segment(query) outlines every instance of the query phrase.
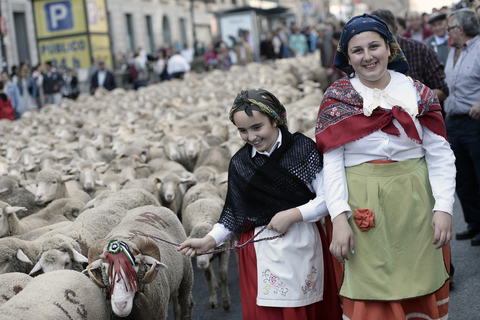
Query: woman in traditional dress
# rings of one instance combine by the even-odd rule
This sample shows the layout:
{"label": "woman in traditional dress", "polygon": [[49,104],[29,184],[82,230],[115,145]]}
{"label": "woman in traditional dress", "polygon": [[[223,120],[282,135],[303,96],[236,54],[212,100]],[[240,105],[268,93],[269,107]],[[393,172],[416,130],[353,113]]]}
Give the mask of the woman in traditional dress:
{"label": "woman in traditional dress", "polygon": [[197,252],[205,252],[228,241],[233,233],[240,233],[240,242],[244,243],[267,226],[258,238],[274,237],[286,233],[283,237],[259,242],[245,247],[238,252],[242,312],[244,320],[293,319],[338,320],[342,317],[336,291],[331,257],[323,230],[319,220],[327,214],[323,194],[322,159],[312,140],[299,133],[292,134],[287,130],[286,110],[274,95],[264,89],[251,89],[239,93],[230,112],[230,119],[236,126],[242,138],[246,143],[231,159],[228,176],[228,190],[222,214],[219,221],[208,235],[201,239],[189,239],[180,245],[179,250],[188,256],[194,257]]}
{"label": "woman in traditional dress", "polygon": [[437,96],[431,89],[403,74],[410,68],[398,44],[385,23],[377,17],[366,14],[353,18],[344,26],[334,65],[349,75],[335,82],[326,92],[320,107],[316,129],[317,148],[324,155],[324,182],[326,203],[332,221],[330,250],[339,262],[334,261],[343,309],[343,319],[364,320],[446,319],[448,312],[448,271],[449,261],[448,244],[452,237],[452,218],[455,184],[454,156],[446,139],[446,132]]}

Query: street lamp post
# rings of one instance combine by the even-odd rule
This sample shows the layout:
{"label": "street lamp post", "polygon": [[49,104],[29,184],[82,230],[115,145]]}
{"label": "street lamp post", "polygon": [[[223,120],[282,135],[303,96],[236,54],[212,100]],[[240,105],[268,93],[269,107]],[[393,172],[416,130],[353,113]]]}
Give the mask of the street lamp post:
{"label": "street lamp post", "polygon": [[195,55],[197,54],[197,44],[196,31],[194,19],[194,0],[190,0],[190,9],[192,25],[193,44]]}
{"label": "street lamp post", "polygon": [[5,19],[2,15],[1,2],[0,3],[0,43],[1,57],[2,55],[1,62],[1,67],[2,71],[7,71],[6,46],[5,48],[4,37],[4,33],[6,36],[7,31],[6,27],[6,23]]}

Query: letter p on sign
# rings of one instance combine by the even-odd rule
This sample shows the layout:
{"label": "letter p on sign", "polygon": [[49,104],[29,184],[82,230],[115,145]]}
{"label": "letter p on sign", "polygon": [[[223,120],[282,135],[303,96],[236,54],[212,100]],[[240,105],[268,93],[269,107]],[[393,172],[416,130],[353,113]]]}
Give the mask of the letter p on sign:
{"label": "letter p on sign", "polygon": [[58,31],[73,28],[73,19],[70,1],[62,1],[60,2],[54,2],[45,4],[45,9],[47,21],[48,31]]}

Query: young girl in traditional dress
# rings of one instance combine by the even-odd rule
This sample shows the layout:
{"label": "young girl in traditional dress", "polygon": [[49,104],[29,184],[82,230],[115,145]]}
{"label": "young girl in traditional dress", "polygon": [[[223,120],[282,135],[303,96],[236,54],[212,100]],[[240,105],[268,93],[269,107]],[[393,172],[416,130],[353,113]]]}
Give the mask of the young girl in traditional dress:
{"label": "young girl in traditional dress", "polygon": [[327,214],[323,196],[322,159],[312,140],[299,133],[291,134],[287,129],[286,110],[274,95],[264,89],[252,89],[239,93],[230,112],[230,119],[236,126],[242,138],[247,143],[231,159],[229,170],[228,192],[220,220],[209,234],[201,239],[189,239],[180,245],[179,250],[186,255],[193,257],[198,253],[205,252],[227,241],[233,233],[240,233],[240,242],[244,244],[265,226],[269,227],[260,234],[259,238],[271,237],[286,233],[283,237],[251,244],[238,251],[240,284],[243,319],[248,320],[341,319],[339,301],[336,291],[331,257],[323,230],[319,220]]}
{"label": "young girl in traditional dress", "polygon": [[446,139],[446,132],[437,96],[430,88],[402,74],[408,70],[408,65],[398,44],[385,23],[377,17],[366,14],[351,19],[343,29],[334,65],[349,75],[337,81],[326,91],[319,112],[316,130],[317,148],[324,156],[324,179],[326,203],[333,223],[333,232],[330,250],[339,262],[335,261],[340,295],[343,308],[343,319],[362,320],[446,319],[448,315],[448,269],[449,263],[448,244],[452,237],[452,218],[455,184],[454,156]]}

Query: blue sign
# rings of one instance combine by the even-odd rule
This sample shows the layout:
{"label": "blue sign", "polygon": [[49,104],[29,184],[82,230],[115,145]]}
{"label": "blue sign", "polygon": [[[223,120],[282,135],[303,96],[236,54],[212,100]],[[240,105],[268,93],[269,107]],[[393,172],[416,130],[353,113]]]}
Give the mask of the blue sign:
{"label": "blue sign", "polygon": [[72,29],[74,24],[73,22],[73,18],[70,1],[62,1],[58,2],[54,2],[45,4],[45,8],[47,21],[47,26],[49,31],[57,31],[69,29]]}

